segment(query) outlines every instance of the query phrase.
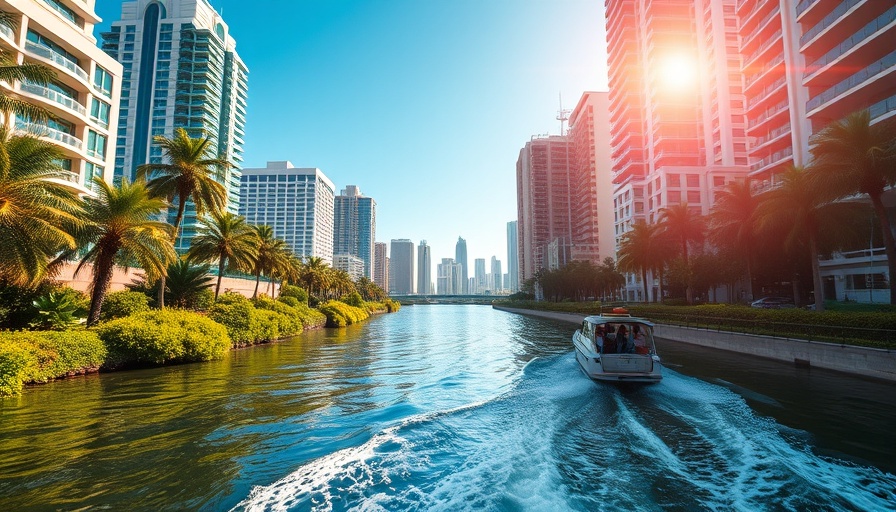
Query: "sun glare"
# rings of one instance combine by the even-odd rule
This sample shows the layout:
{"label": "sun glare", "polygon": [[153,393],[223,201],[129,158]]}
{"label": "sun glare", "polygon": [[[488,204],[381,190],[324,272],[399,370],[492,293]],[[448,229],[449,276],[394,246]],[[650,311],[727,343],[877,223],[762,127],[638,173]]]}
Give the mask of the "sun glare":
{"label": "sun glare", "polygon": [[663,61],[661,69],[661,75],[663,82],[667,88],[674,90],[686,90],[694,87],[697,81],[697,70],[695,62],[689,57],[682,55],[668,55]]}

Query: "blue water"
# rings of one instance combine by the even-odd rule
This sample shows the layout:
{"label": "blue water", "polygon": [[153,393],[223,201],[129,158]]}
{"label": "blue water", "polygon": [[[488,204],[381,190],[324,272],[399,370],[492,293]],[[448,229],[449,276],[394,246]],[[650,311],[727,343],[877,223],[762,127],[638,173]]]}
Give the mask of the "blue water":
{"label": "blue water", "polygon": [[[782,407],[748,398],[742,385],[706,380],[667,368],[661,384],[623,389],[589,380],[578,368],[569,341],[573,326],[512,315],[479,306],[414,306],[349,329],[314,332],[275,346],[234,352],[226,361],[70,380],[28,390],[24,398],[0,404],[0,510],[96,507],[113,509],[302,510],[366,510],[896,510],[896,476],[869,463],[821,454],[813,432],[780,424],[773,417],[756,412],[754,403]],[[7,440],[28,438],[12,447]]]}

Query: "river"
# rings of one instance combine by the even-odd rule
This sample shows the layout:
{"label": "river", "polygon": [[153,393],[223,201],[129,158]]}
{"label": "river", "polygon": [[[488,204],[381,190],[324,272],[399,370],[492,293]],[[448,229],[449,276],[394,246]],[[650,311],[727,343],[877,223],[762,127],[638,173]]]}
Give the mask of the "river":
{"label": "river", "polygon": [[625,389],[589,380],[578,368],[571,349],[572,325],[496,311],[486,306],[410,306],[349,328],[312,331],[285,342],[233,352],[220,361],[74,378],[25,389],[23,396],[0,400],[0,510],[623,510],[894,510],[896,503],[896,385],[660,340],[657,347],[668,367],[660,384]]}

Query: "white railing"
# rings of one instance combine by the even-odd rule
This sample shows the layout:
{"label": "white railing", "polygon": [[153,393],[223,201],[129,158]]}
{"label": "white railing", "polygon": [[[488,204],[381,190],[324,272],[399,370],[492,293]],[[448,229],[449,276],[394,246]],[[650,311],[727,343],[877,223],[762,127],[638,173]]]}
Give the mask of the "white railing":
{"label": "white railing", "polygon": [[81,140],[71,135],[56,129],[51,128],[46,126],[32,123],[28,123],[17,120],[16,125],[17,129],[25,131],[39,137],[49,138],[80,150],[83,144]]}
{"label": "white railing", "polygon": [[82,115],[86,115],[86,108],[75,100],[47,87],[35,84],[27,83],[20,84],[20,89],[25,92],[43,97],[61,105]]}
{"label": "white railing", "polygon": [[51,61],[64,68],[70,71],[89,84],[88,73],[78,66],[73,62],[46,47],[28,41],[24,44],[26,52]]}

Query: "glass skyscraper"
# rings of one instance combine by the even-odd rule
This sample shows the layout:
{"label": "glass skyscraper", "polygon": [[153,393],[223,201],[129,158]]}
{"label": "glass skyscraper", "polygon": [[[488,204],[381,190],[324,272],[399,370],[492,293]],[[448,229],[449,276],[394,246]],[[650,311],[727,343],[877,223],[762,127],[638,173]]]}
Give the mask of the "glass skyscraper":
{"label": "glass skyscraper", "polygon": [[372,281],[374,277],[374,251],[376,224],[376,201],[372,198],[363,196],[357,186],[350,185],[341,191],[340,195],[335,197],[334,230],[333,250],[335,255],[350,255],[361,259],[364,264],[363,275]]}
{"label": "glass skyscraper", "polygon": [[[115,149],[114,176],[132,178],[137,167],[147,162],[160,163],[163,158],[162,149],[151,142],[155,135],[173,136],[175,128],[184,128],[193,137],[208,136],[211,140],[218,156],[234,165],[219,178],[228,191],[228,210],[236,213],[238,209],[247,97],[247,69],[235,50],[236,42],[229,34],[228,26],[206,0],[171,0],[164,3],[153,0],[123,2],[121,19],[112,23],[110,31],[102,34],[102,49],[121,63],[123,67],[120,113]],[[191,203],[184,218],[183,235],[176,246],[185,251],[195,231],[196,217]]]}

